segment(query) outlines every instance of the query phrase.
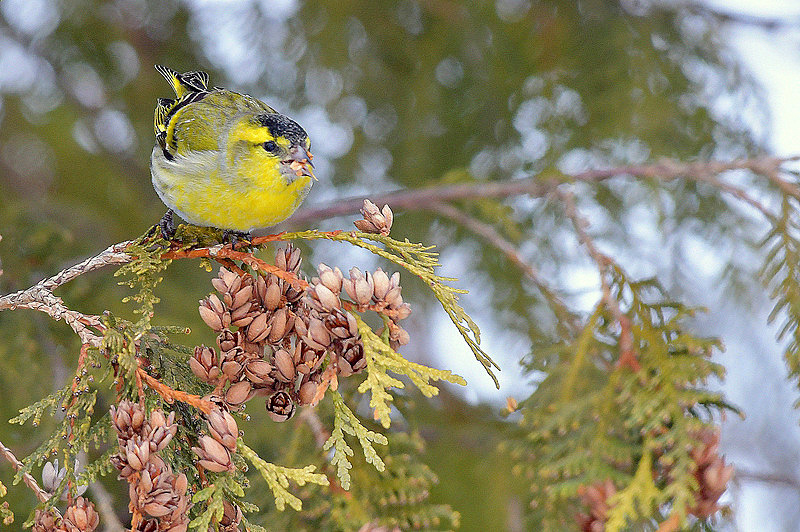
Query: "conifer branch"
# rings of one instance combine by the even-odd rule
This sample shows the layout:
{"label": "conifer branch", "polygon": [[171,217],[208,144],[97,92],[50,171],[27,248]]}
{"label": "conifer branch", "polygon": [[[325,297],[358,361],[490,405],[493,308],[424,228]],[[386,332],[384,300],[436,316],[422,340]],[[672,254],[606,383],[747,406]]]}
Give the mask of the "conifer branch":
{"label": "conifer branch", "polygon": [[617,300],[613,295],[607,277],[614,262],[609,256],[601,252],[588,232],[589,222],[578,212],[572,191],[558,191],[557,195],[564,204],[565,212],[575,229],[578,240],[586,250],[598,268],[603,301],[620,326],[620,337],[619,341],[620,353],[617,363],[621,366],[625,365],[634,371],[638,371],[641,367],[638,361],[634,350],[631,320],[622,311]]}
{"label": "conifer branch", "polygon": [[[24,482],[36,495],[40,502],[46,502],[50,498],[49,494],[42,489],[32,475],[24,471],[22,478]],[[0,453],[12,466],[16,472],[20,472],[25,467],[23,463],[17,459],[13,452],[0,441]]]}

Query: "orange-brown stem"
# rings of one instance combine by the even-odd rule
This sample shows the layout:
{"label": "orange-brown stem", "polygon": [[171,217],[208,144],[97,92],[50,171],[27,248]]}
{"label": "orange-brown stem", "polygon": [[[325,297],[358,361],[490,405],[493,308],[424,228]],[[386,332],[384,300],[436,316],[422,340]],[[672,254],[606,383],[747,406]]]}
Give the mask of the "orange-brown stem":
{"label": "orange-brown stem", "polygon": [[209,414],[213,410],[214,406],[212,402],[201,397],[178,390],[173,389],[150,375],[140,366],[137,370],[137,380],[142,379],[150,387],[155,391],[168,403],[172,403],[176,400],[190,405],[200,410],[205,414]]}

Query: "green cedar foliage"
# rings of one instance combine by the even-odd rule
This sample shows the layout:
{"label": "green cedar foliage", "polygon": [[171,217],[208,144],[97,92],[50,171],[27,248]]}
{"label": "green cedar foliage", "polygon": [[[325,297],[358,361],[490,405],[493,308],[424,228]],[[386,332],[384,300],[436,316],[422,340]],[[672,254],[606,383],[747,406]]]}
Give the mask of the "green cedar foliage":
{"label": "green cedar foliage", "polygon": [[606,525],[608,531],[655,529],[662,516],[675,512],[684,523],[695,503],[697,484],[691,452],[698,444],[698,434],[711,427],[726,410],[736,411],[719,394],[708,390],[708,380],[722,377],[725,370],[710,357],[720,346],[719,340],[697,336],[687,326],[696,311],[669,299],[655,280],[632,281],[615,265],[610,276],[611,293],[631,323],[634,353],[640,367],[636,369],[620,363],[620,326],[604,300],[599,301],[578,334],[551,345],[536,347],[526,361],[527,369],[542,378],[533,394],[521,404],[520,434],[502,445],[518,461],[514,471],[528,480],[533,498],[530,519],[546,530],[562,530],[574,526],[575,516],[584,509],[578,499],[583,487],[610,479],[619,491],[609,500],[610,508]]}

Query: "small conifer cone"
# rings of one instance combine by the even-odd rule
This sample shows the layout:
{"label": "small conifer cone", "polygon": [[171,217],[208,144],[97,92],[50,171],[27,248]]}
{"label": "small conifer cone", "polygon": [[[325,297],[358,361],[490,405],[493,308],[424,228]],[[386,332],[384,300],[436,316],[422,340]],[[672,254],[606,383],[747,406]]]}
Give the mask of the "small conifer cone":
{"label": "small conifer cone", "polygon": [[242,335],[239,331],[235,332],[228,330],[223,330],[217,337],[217,343],[222,353],[229,351],[238,345],[240,346],[243,342]]}
{"label": "small conifer cone", "polygon": [[238,427],[236,421],[230,413],[218,408],[213,410],[208,414],[207,419],[210,434],[215,440],[223,445],[231,452],[235,452],[236,448],[236,443],[238,436]]}
{"label": "small conifer cone", "polygon": [[34,522],[32,528],[32,532],[56,532],[60,530],[64,530],[61,526],[62,519],[55,508],[51,508],[50,510],[46,511],[36,508]]}
{"label": "small conifer cone", "polygon": [[698,484],[698,490],[696,494],[696,504],[689,512],[700,518],[710,517],[722,508],[718,503],[719,499],[726,490],[728,482],[733,478],[734,466],[726,464],[724,458],[718,454],[720,438],[719,429],[705,429],[698,435],[699,445],[692,450],[691,455],[697,465],[694,474]]}
{"label": "small conifer cone", "polygon": [[163,450],[177,433],[177,425],[175,422],[175,412],[170,412],[168,418],[159,410],[153,410],[150,415],[149,430],[147,437],[150,442],[150,448],[151,452],[157,452]]}
{"label": "small conifer cone", "polygon": [[189,366],[195,376],[202,381],[213,385],[217,383],[221,370],[216,352],[213,348],[206,347],[202,345],[195,347],[193,356],[189,360]]}
{"label": "small conifer cone", "polygon": [[339,355],[337,363],[339,373],[343,378],[359,372],[365,368],[367,362],[364,356],[364,349],[361,341],[355,338],[351,338],[341,342],[338,346],[337,353]]}
{"label": "small conifer cone", "polygon": [[134,436],[142,434],[146,420],[144,408],[137,403],[134,403],[128,400],[123,400],[117,405],[112,405],[110,409],[112,421],[117,432],[121,442]]}
{"label": "small conifer cone", "polygon": [[204,299],[199,301],[199,312],[203,320],[210,328],[216,332],[220,332],[230,326],[231,322],[231,316],[229,311],[216,294],[212,294]]}
{"label": "small conifer cone", "polygon": [[244,367],[244,375],[246,379],[254,385],[254,387],[269,386],[274,383],[274,379],[271,375],[275,368],[268,362],[262,359],[258,358],[248,361]]}
{"label": "small conifer cone", "polygon": [[362,232],[381,234],[385,236],[389,235],[393,221],[393,213],[387,204],[380,210],[376,205],[369,200],[365,198],[361,212],[364,219],[353,222],[356,227]]}
{"label": "small conifer cone", "polygon": [[223,516],[219,523],[220,527],[220,532],[239,532],[239,525],[243,517],[241,509],[236,505],[226,500],[223,503]]}
{"label": "small conifer cone", "polygon": [[224,400],[226,405],[235,408],[247,401],[252,395],[252,384],[246,380],[233,383],[228,389],[225,394]]}
{"label": "small conifer cone", "polygon": [[268,323],[269,334],[267,338],[269,343],[275,345],[280,343],[293,329],[295,321],[295,316],[285,306],[276,310],[272,315]]}
{"label": "small conifer cone", "polygon": [[617,492],[616,488],[611,480],[608,479],[603,482],[598,482],[588,486],[580,486],[578,492],[583,502],[589,509],[589,514],[578,514],[577,519],[582,532],[603,532],[610,507],[608,503],[609,498]]}
{"label": "small conifer cone", "polygon": [[284,391],[279,391],[270,396],[266,401],[266,408],[269,415],[275,422],[282,422],[287,420],[292,417],[295,411],[295,404],[290,395]]}
{"label": "small conifer cone", "polygon": [[297,274],[299,270],[302,260],[300,250],[290,243],[284,248],[279,248],[276,253],[275,262],[275,266],[285,271]]}
{"label": "small conifer cone", "polygon": [[367,306],[371,301],[374,290],[374,286],[372,276],[369,272],[363,273],[357,268],[353,267],[350,271],[350,277],[342,283],[346,292],[353,302],[360,306]]}
{"label": "small conifer cone", "polygon": [[61,527],[67,532],[91,532],[95,530],[99,524],[99,515],[96,511],[93,503],[79,496],[75,500],[66,510],[63,519]]}
{"label": "small conifer cone", "polygon": [[199,438],[199,447],[192,447],[192,449],[199,458],[198,464],[208,470],[214,472],[233,471],[233,465],[229,451],[225,446],[218,442],[211,436],[206,435]]}
{"label": "small conifer cone", "polygon": [[338,297],[342,289],[343,279],[343,275],[341,271],[338,267],[331,268],[323,263],[320,263],[318,267],[318,279],[314,284],[321,284],[325,286]]}

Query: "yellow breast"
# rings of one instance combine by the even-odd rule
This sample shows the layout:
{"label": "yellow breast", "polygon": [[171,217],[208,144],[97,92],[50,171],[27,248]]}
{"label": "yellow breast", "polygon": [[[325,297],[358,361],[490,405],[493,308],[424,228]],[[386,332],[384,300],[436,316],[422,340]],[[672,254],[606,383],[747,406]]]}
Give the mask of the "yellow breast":
{"label": "yellow breast", "polygon": [[286,219],[296,210],[311,189],[311,177],[303,176],[290,181],[273,165],[249,169],[245,172],[234,173],[221,170],[217,158],[217,152],[195,152],[186,156],[180,156],[171,161],[166,160],[159,147],[155,147],[151,159],[151,172],[154,187],[163,202],[185,220],[196,225],[246,232],[256,228],[272,226]]}

